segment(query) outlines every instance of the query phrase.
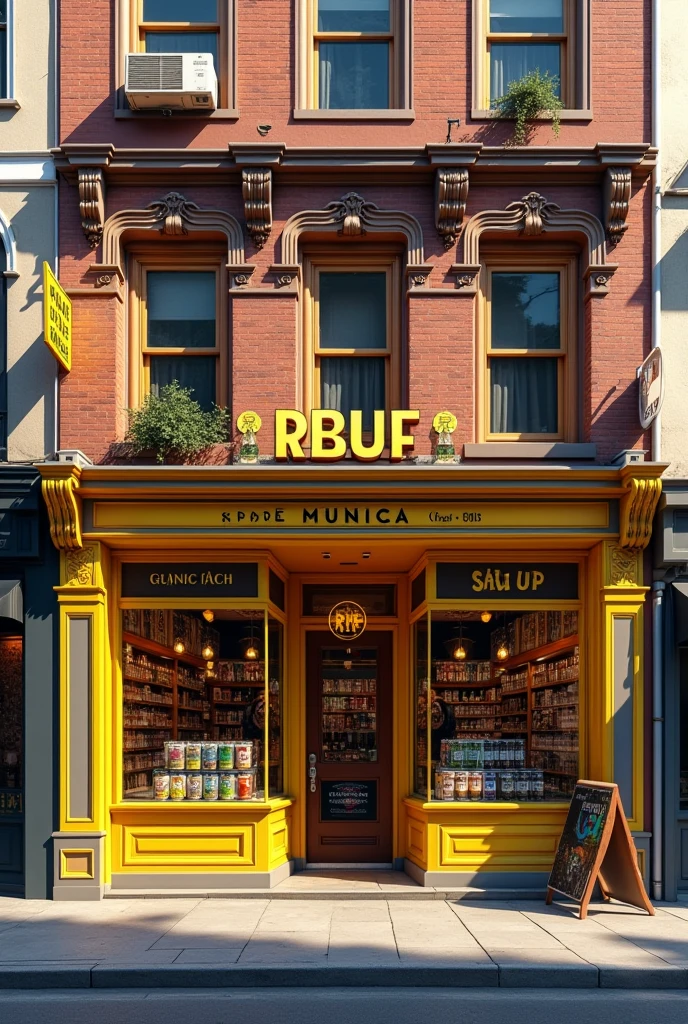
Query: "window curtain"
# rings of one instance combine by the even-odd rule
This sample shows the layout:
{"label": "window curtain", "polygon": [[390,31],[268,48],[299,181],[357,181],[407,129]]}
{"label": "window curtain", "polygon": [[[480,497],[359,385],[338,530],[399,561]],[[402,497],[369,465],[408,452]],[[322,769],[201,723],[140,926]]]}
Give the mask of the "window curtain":
{"label": "window curtain", "polygon": [[553,434],[558,432],[558,360],[554,358],[519,358],[506,357],[490,359],[491,395],[491,433],[508,433]]}
{"label": "window curtain", "polygon": [[344,414],[348,431],[350,422],[350,411],[359,409],[363,411],[363,429],[371,432],[373,428],[373,411],[385,409],[385,358],[351,357],[327,357],[320,360],[321,393],[321,405],[323,409],[338,410]]}
{"label": "window curtain", "polygon": [[145,33],[146,52],[151,53],[210,53],[213,57],[213,63],[216,74],[218,70],[218,37],[216,32],[158,32],[152,31]]}
{"label": "window curtain", "polygon": [[210,410],[216,399],[216,359],[211,356],[155,356],[150,358],[150,389],[152,394],[158,395],[163,387],[175,381],[182,387],[192,389],[192,399],[199,403],[203,409]]}
{"label": "window curtain", "polygon": [[[537,69],[543,74],[547,72],[558,78],[560,74],[560,44],[530,43],[526,44],[506,43],[493,43],[490,48],[491,68],[491,101],[501,98],[507,90],[510,83],[521,79],[528,73]],[[561,93],[558,87],[557,94]]]}
{"label": "window curtain", "polygon": [[387,42],[339,43],[323,43],[319,47],[319,109],[385,109],[389,107],[389,46]]}

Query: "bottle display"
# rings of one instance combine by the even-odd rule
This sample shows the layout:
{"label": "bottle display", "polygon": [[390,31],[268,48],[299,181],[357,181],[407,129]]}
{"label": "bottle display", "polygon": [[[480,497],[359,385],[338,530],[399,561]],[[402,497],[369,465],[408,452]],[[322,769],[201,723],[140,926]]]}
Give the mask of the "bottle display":
{"label": "bottle display", "polygon": [[[566,800],[571,796],[579,770],[579,676],[578,617],[576,611],[546,611],[525,613],[491,613],[481,620],[478,613],[459,614],[460,633],[450,613],[433,613],[429,640],[427,620],[416,625],[416,704],[415,785],[418,795],[428,797],[426,779],[430,768],[430,798],[436,800],[527,801]],[[441,657],[445,648],[453,657]],[[476,658],[483,650],[490,657]],[[457,660],[455,650],[464,652]]]}
{"label": "bottle display", "polygon": [[322,760],[332,762],[377,762],[377,734],[378,720],[376,663],[359,657],[355,663],[328,656],[328,652],[324,652],[320,665],[320,704],[322,747]]}

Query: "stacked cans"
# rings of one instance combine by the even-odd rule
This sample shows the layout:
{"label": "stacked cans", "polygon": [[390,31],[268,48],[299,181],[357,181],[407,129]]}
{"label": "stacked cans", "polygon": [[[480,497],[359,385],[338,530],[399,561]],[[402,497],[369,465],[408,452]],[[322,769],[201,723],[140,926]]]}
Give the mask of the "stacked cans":
{"label": "stacked cans", "polygon": [[498,800],[511,801],[540,801],[545,799],[543,772],[538,770],[509,771],[465,770],[457,770],[441,767],[435,771],[435,799],[445,801],[494,801]]}
{"label": "stacked cans", "polygon": [[153,774],[155,801],[213,801],[248,800],[256,797],[256,789],[253,742],[249,741],[174,741],[165,742],[165,768],[156,769]]}

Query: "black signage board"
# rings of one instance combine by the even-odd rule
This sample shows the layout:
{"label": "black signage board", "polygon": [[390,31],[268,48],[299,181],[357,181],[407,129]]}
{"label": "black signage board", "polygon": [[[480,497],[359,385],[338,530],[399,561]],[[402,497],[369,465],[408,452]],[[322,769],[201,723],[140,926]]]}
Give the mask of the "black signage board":
{"label": "black signage board", "polygon": [[124,563],[122,567],[122,598],[188,597],[217,598],[258,598],[258,563],[209,563]]}
{"label": "black signage board", "polygon": [[467,599],[512,600],[517,599],[578,600],[578,563],[437,563],[436,570],[436,595],[438,599]]}
{"label": "black signage board", "polygon": [[377,780],[367,780],[365,781],[321,781],[321,821],[377,821]]}
{"label": "black signage board", "polygon": [[586,918],[594,886],[597,882],[604,900],[615,899],[643,909],[653,916],[655,911],[646,894],[638,866],[636,851],[623,810],[617,784],[580,780],[576,784],[548,883],[546,903],[550,904],[556,892],[580,903],[580,919]]}

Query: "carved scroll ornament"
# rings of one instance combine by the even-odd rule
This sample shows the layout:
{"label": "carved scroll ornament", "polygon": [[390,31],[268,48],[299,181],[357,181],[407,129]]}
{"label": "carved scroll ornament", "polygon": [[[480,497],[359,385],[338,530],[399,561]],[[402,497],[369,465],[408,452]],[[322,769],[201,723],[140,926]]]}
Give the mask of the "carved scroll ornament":
{"label": "carved scroll ornament", "polygon": [[461,232],[466,209],[469,185],[469,177],[468,170],[464,168],[438,168],[435,181],[435,215],[437,231],[444,242],[445,249],[450,249],[455,243]]}
{"label": "carved scroll ornament", "polygon": [[628,226],[627,221],[629,210],[631,194],[631,168],[608,168],[606,173],[604,187],[604,204],[605,226],[610,244],[615,245],[620,241]]}
{"label": "carved scroll ornament", "polygon": [[272,172],[270,168],[258,167],[251,167],[242,169],[242,191],[247,229],[257,248],[262,249],[268,238],[272,228]]}
{"label": "carved scroll ornament", "polygon": [[620,544],[623,548],[642,549],[646,547],[650,539],[654,514],[661,494],[662,484],[660,478],[630,477],[624,481],[625,493],[620,500]]}
{"label": "carved scroll ornament", "polygon": [[96,248],[102,239],[105,216],[105,185],[103,168],[85,167],[78,170],[79,209],[83,231],[91,247]]}
{"label": "carved scroll ornament", "polygon": [[55,547],[61,550],[79,549],[83,547],[80,524],[80,510],[76,494],[80,482],[75,475],[61,475],[50,477],[44,476],[42,480],[42,491],[48,513],[51,538]]}

